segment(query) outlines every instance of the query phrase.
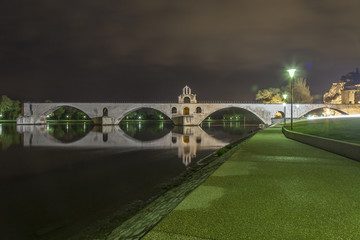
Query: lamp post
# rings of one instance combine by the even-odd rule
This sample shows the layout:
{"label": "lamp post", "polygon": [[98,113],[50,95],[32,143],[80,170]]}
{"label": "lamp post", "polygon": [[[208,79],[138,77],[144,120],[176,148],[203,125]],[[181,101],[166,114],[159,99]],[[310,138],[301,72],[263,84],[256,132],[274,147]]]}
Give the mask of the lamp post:
{"label": "lamp post", "polygon": [[286,102],[287,94],[283,94],[284,104],[283,102],[284,110],[284,127],[286,123]]}
{"label": "lamp post", "polygon": [[293,130],[293,88],[294,76],[296,69],[291,69],[287,70],[291,78],[291,130]]}

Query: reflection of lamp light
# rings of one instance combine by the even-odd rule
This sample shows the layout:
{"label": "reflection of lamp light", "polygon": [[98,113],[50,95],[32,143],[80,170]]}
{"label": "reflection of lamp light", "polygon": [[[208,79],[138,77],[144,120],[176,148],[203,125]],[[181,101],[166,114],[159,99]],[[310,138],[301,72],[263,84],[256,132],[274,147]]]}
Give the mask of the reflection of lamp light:
{"label": "reflection of lamp light", "polygon": [[296,71],[296,69],[290,69],[288,70],[287,70],[291,78],[291,131],[293,128],[293,89],[294,75]]}

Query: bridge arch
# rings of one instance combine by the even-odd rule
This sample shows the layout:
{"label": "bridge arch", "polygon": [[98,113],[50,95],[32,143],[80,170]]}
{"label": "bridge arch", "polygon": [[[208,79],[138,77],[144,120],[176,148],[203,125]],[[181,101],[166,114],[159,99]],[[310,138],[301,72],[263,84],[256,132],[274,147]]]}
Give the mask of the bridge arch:
{"label": "bridge arch", "polygon": [[273,117],[276,118],[284,118],[285,117],[285,113],[282,111],[277,111]]}
{"label": "bridge arch", "polygon": [[256,112],[244,107],[234,106],[222,106],[215,109],[215,108],[211,111],[207,111],[206,114],[203,115],[200,120],[200,124],[202,122],[211,115],[217,112],[228,109],[236,109],[245,110],[245,111],[250,113],[257,117],[262,123],[266,123],[265,119],[257,113]]}
{"label": "bridge arch", "polygon": [[40,121],[45,123],[46,121],[47,116],[52,113],[61,108],[72,108],[81,111],[90,119],[92,119],[91,118],[90,114],[86,112],[87,111],[78,106],[71,104],[60,104],[51,107],[45,111],[41,113],[39,117]]}
{"label": "bridge arch", "polygon": [[137,106],[139,107],[135,107],[121,113],[121,115],[117,116],[116,119],[115,124],[119,124],[124,118],[126,116],[133,112],[143,109],[152,109],[156,110],[160,112],[164,115],[168,117],[170,119],[173,117],[167,113],[161,108],[149,106],[144,107],[142,106]]}
{"label": "bridge arch", "polygon": [[344,115],[348,115],[349,114],[341,110],[336,108],[337,107],[327,106],[319,107],[317,106],[311,109],[307,109],[303,111],[300,111],[298,114],[298,118],[299,118],[306,115],[307,114],[314,111],[322,109],[328,109],[336,111]]}

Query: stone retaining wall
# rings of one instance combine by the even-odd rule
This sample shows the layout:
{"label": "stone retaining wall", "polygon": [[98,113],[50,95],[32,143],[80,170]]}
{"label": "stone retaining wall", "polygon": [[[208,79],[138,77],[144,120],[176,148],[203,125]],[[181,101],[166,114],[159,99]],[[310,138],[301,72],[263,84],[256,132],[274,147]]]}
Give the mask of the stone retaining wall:
{"label": "stone retaining wall", "polygon": [[301,133],[292,131],[284,128],[282,128],[283,134],[288,138],[307,144],[327,151],[346,157],[350,158],[354,160],[360,161],[360,144],[354,144],[342,141],[325,138]]}

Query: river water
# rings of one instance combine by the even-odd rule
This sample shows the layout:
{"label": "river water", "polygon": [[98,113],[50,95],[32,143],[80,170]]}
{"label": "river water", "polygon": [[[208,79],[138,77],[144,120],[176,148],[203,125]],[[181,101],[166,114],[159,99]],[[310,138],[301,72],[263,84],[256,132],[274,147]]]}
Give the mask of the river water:
{"label": "river water", "polygon": [[163,191],[164,185],[197,164],[198,161],[220,148],[245,136],[258,126],[245,126],[237,122],[204,123],[199,127],[175,127],[165,122],[126,122],[116,126],[99,127],[86,123],[77,123],[49,124],[45,126],[17,126],[13,124],[0,124],[0,239],[66,239],[98,221],[116,213],[123,216],[145,203],[150,199]]}

